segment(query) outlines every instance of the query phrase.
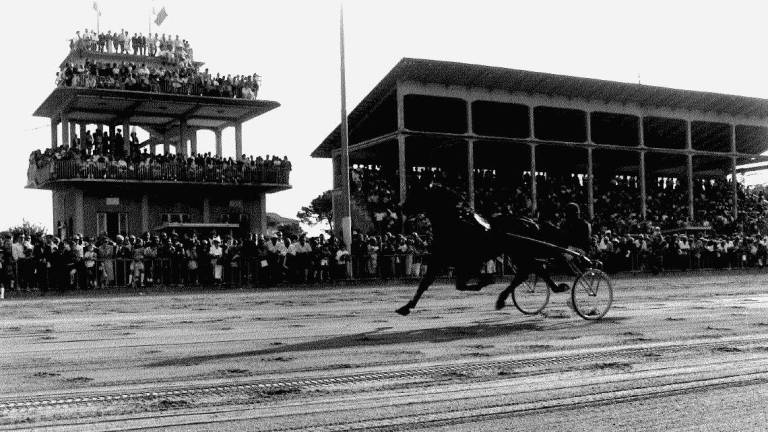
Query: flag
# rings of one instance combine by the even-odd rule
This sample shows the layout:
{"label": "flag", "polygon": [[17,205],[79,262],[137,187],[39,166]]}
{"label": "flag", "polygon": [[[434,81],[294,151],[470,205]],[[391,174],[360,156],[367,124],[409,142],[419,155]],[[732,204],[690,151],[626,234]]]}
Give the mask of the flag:
{"label": "flag", "polygon": [[168,15],[164,7],[163,6],[157,15],[155,21],[156,26],[160,26],[165,19],[166,19]]}
{"label": "flag", "polygon": [[94,11],[96,11],[99,16],[101,16],[101,13],[97,2],[95,0],[93,3],[93,7]]}

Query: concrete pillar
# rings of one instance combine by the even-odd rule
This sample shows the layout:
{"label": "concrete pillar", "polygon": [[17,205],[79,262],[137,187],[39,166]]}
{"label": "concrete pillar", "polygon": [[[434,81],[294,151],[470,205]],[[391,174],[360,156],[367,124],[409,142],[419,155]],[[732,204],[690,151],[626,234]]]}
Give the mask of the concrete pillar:
{"label": "concrete pillar", "polygon": [[126,118],[122,124],[123,139],[124,147],[124,151],[126,155],[129,155],[131,150],[130,147],[130,127],[129,122]]}
{"label": "concrete pillar", "polygon": [[738,218],[738,204],[737,200],[738,196],[738,188],[736,168],[737,160],[736,156],[735,156],[737,148],[736,147],[736,131],[735,124],[731,124],[730,126],[731,152],[735,155],[732,158],[732,202],[733,206],[732,210],[734,219]]}
{"label": "concrete pillar", "polygon": [[147,232],[150,230],[149,211],[149,199],[148,194],[143,194],[141,204],[141,226],[142,232]]}
{"label": "concrete pillar", "polygon": [[109,127],[109,135],[111,139],[115,134],[116,130],[116,128],[115,124],[110,124]]}
{"label": "concrete pillar", "polygon": [[207,197],[203,197],[202,206],[202,218],[203,218],[202,222],[205,223],[210,223],[210,201],[208,197],[206,196]]}
{"label": "concrete pillar", "polygon": [[70,142],[70,132],[69,123],[66,114],[61,114],[61,129],[62,133],[61,136],[62,140],[62,144],[65,148],[69,148]]}
{"label": "concrete pillar", "polygon": [[737,165],[737,160],[734,155],[731,159],[731,164],[732,186],[732,214],[734,219],[738,218],[738,194],[737,171],[736,169]]}
{"label": "concrete pillar", "polygon": [[197,148],[197,131],[198,130],[194,129],[190,131],[190,149],[191,155],[196,155],[198,151]]}
{"label": "concrete pillar", "polygon": [[[467,168],[468,204],[473,209],[475,208],[474,191],[474,140],[470,139],[467,142]],[[467,131],[468,134],[473,134],[473,118],[472,105],[471,101],[467,100],[466,103]]]}
{"label": "concrete pillar", "polygon": [[399,202],[402,204],[405,200],[407,196],[407,181],[406,172],[407,168],[405,148],[406,138],[404,134],[398,134],[398,164],[399,186]]}
{"label": "concrete pillar", "polygon": [[81,140],[81,144],[84,145],[85,141],[86,129],[86,125],[84,122],[80,122],[82,123],[79,123],[79,133],[78,135]]}
{"label": "concrete pillar", "polygon": [[235,125],[235,150],[236,156],[235,160],[240,160],[242,156],[243,152],[242,145],[242,123],[238,121]]}
{"label": "concrete pillar", "polygon": [[170,154],[170,144],[165,140],[164,139],[163,147],[163,151],[166,155]]}
{"label": "concrete pillar", "polygon": [[72,230],[74,234],[84,234],[84,198],[82,189],[72,188],[73,203],[73,223]]}
{"label": "concrete pillar", "polygon": [[645,220],[647,216],[647,202],[646,179],[646,172],[645,155],[645,151],[641,150],[639,153],[639,176],[640,198],[640,213],[643,220]]}
{"label": "concrete pillar", "polygon": [[[645,155],[645,151],[641,150],[639,156],[640,168],[639,166],[640,200],[640,211],[642,219],[645,220],[647,216],[647,201]],[[644,121],[643,116],[638,116],[638,144],[641,149],[645,148],[644,137]]]}
{"label": "concrete pillar", "polygon": [[587,205],[588,216],[590,220],[594,219],[594,193],[593,170],[593,148],[587,148],[587,189],[587,193],[588,207]]}
{"label": "concrete pillar", "polygon": [[70,140],[73,140],[77,138],[77,124],[74,122],[70,122]]}
{"label": "concrete pillar", "polygon": [[[688,200],[689,212],[688,210],[689,221],[693,224],[694,214],[694,204],[693,181],[693,168],[692,153],[687,153],[687,176]],[[692,150],[692,140],[691,121],[686,119],[686,149],[690,151]]]}
{"label": "concrete pillar", "polygon": [[535,158],[536,144],[529,144],[530,152],[530,160],[531,182],[531,208],[532,216],[536,218],[537,208],[537,197],[536,174],[536,156]]}
{"label": "concrete pillar", "polygon": [[221,157],[222,157],[223,152],[222,145],[222,130],[216,130],[215,133],[215,150],[216,156]]}
{"label": "concrete pillar", "polygon": [[58,121],[55,117],[51,117],[50,121],[51,131],[51,149],[55,149],[58,145]]}
{"label": "concrete pillar", "polygon": [[693,177],[693,160],[692,162],[693,155],[689,153],[687,156],[687,170],[688,202],[688,214],[690,222],[693,223],[694,217],[694,200]]}
{"label": "concrete pillar", "polygon": [[187,135],[186,128],[187,130],[186,120],[182,119],[179,124],[179,143],[177,147],[177,153],[186,156],[187,154]]}
{"label": "concrete pillar", "polygon": [[475,190],[474,185],[474,140],[470,138],[467,142],[467,160],[468,190],[468,194],[469,206],[474,209],[475,208],[474,191]]}
{"label": "concrete pillar", "polygon": [[534,106],[529,106],[529,138],[535,138],[535,134],[534,131],[535,127],[534,114]]}
{"label": "concrete pillar", "polygon": [[[266,197],[266,193],[261,192],[259,196],[258,218],[257,225],[259,228],[259,234],[266,234],[267,226]],[[253,232],[253,227],[251,229]]]}

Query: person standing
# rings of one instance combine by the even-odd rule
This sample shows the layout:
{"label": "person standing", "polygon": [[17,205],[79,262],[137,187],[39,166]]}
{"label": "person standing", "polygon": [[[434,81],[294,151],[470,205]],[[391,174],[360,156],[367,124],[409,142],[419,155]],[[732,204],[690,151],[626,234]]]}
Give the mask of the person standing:
{"label": "person standing", "polygon": [[218,238],[214,238],[211,243],[211,246],[209,252],[214,283],[218,285],[221,284],[223,267],[222,264],[223,251],[220,245],[220,241]]}

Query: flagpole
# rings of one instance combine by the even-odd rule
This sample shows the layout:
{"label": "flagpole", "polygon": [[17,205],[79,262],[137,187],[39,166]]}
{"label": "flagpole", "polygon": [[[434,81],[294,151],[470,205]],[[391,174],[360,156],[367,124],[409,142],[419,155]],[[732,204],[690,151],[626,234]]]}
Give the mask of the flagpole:
{"label": "flagpole", "polygon": [[[342,225],[342,237],[347,250],[351,251],[351,206],[349,168],[348,128],[346,104],[345,63],[344,40],[343,9],[343,2],[340,5],[340,58],[341,116],[340,132],[341,146],[341,173],[342,195],[342,207],[340,212]],[[351,262],[347,262],[347,276],[351,278],[352,276]]]}

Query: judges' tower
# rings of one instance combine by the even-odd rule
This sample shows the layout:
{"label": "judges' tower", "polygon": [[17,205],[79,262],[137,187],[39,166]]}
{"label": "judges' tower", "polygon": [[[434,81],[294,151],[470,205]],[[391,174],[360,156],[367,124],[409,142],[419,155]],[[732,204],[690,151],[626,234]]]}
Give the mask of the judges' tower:
{"label": "judges' tower", "polygon": [[[111,137],[120,129],[127,149],[131,129],[140,128],[148,132],[150,138],[140,143],[142,150],[151,154],[172,153],[191,157],[197,153],[197,133],[201,130],[214,131],[216,140],[216,157],[223,154],[222,130],[234,127],[236,159],[243,159],[242,127],[244,123],[278,107],[279,103],[272,101],[210,96],[189,84],[169,94],[169,88],[142,91],[108,88],[56,87],[33,114],[50,119],[51,136],[50,149],[66,156],[60,159],[40,155],[30,158],[27,187],[51,190],[53,202],[53,225],[69,234],[80,233],[87,236],[96,236],[105,233],[112,237],[120,233],[136,233],[164,229],[195,229],[242,234],[266,231],[266,194],[289,189],[289,168],[286,164],[254,163],[244,157],[246,163],[193,165],[179,161],[147,164],[130,161],[119,163],[75,157],[68,151],[73,137],[78,136],[84,141],[86,131],[108,130]],[[61,65],[93,62],[142,65],[172,69],[165,58],[97,52],[74,48]],[[198,68],[203,64],[198,62],[193,65]],[[263,153],[274,153],[266,149]]]}

